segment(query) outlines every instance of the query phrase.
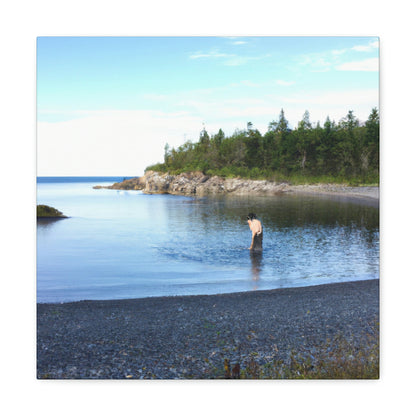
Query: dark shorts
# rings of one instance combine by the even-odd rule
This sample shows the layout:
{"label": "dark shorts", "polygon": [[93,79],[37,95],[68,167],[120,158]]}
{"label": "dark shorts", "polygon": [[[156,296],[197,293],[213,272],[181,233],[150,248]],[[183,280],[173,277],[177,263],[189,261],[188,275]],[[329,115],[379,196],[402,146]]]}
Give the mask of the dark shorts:
{"label": "dark shorts", "polygon": [[256,251],[260,251],[262,250],[263,232],[261,234],[257,235],[256,234],[254,238],[252,250]]}

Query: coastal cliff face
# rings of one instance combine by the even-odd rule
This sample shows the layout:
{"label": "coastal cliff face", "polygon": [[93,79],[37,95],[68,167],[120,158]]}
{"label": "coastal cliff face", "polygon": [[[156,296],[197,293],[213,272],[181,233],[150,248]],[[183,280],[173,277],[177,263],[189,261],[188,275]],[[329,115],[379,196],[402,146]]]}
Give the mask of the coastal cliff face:
{"label": "coastal cliff face", "polygon": [[[167,173],[148,171],[145,175],[139,178],[135,178],[111,185],[106,188],[113,189],[136,190],[141,190],[145,193],[152,194],[160,194],[167,193],[176,195],[197,196],[201,196],[217,194],[231,194],[242,195],[247,194],[276,195],[285,191],[290,186],[284,182],[280,184],[263,180],[231,179],[226,179],[216,176],[211,177],[200,172],[196,172],[182,173],[178,175],[170,175]],[[96,189],[100,188],[97,185]]]}

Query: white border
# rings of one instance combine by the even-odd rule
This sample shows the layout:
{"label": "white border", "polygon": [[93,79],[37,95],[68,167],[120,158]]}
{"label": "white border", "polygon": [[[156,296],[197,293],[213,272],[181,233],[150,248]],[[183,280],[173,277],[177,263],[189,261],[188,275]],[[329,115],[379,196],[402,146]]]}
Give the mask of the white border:
{"label": "white border", "polygon": [[[414,226],[413,189],[405,181],[414,178],[415,139],[413,129],[414,112],[410,102],[414,95],[413,75],[414,67],[413,48],[414,26],[411,2],[396,0],[394,7],[374,0],[365,2],[356,0],[341,4],[323,0],[280,3],[269,1],[245,2],[240,0],[201,2],[179,0],[172,2],[155,0],[151,2],[133,1],[104,2],[96,0],[63,2],[39,0],[4,3],[2,7],[1,26],[2,60],[1,71],[2,111],[1,134],[2,204],[2,298],[1,307],[2,331],[1,355],[4,386],[1,407],[16,414],[59,414],[63,415],[148,413],[185,414],[255,414],[269,412],[296,414],[344,415],[389,412],[405,415],[413,406],[412,401],[414,327],[412,309],[415,274],[412,265]],[[382,164],[381,212],[382,364],[380,381],[334,382],[230,382],[212,381],[189,382],[85,381],[36,381],[35,376],[35,177],[35,36],[46,35],[78,35],[332,35],[381,36],[381,86]]]}

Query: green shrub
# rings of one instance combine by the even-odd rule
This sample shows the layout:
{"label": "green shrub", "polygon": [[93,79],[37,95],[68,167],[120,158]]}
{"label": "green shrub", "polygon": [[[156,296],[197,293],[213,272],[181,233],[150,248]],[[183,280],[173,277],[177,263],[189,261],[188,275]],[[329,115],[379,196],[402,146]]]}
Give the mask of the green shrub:
{"label": "green shrub", "polygon": [[37,205],[37,217],[60,217],[65,218],[65,217],[62,212],[52,207],[45,205]]}
{"label": "green shrub", "polygon": [[[370,325],[367,333],[363,334],[358,345],[352,339],[340,334],[320,346],[315,347],[313,354],[307,349],[290,352],[290,358],[286,361],[271,358],[265,363],[258,363],[257,358],[258,354],[254,351],[244,360],[240,363],[230,365],[229,359],[225,359],[224,370],[218,378],[267,379],[379,379],[379,324]],[[238,374],[231,378],[230,368],[238,366]],[[271,355],[275,355],[272,350]]]}

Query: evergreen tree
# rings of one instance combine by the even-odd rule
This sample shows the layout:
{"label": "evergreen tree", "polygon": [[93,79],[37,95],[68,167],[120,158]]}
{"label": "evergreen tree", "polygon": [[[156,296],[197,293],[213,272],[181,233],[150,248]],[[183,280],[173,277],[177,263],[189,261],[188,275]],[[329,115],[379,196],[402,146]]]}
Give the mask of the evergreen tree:
{"label": "evergreen tree", "polygon": [[214,135],[212,139],[215,147],[216,146],[218,149],[221,145],[221,144],[225,137],[225,135],[222,129],[220,128],[217,134]]}
{"label": "evergreen tree", "polygon": [[306,110],[301,121],[298,124],[296,146],[299,156],[300,162],[300,166],[304,172],[308,154],[310,149],[311,143],[311,134],[312,125],[310,121],[310,116],[308,110]]}
{"label": "evergreen tree", "polygon": [[288,142],[289,124],[285,116],[284,111],[282,108],[279,116],[279,120],[269,123],[269,131],[274,133],[274,144],[273,146],[271,167],[275,170],[281,169],[287,171],[290,164],[290,159],[289,155],[290,151],[287,147],[291,144]]}
{"label": "evergreen tree", "polygon": [[262,136],[260,132],[256,129],[254,129],[252,123],[247,124],[248,129],[247,134],[244,141],[245,145],[246,156],[245,160],[246,164],[249,168],[260,167],[262,166],[263,160]]}
{"label": "evergreen tree", "polygon": [[199,140],[200,144],[204,145],[208,145],[209,143],[209,136],[204,126],[201,132],[200,131],[200,136]]}
{"label": "evergreen tree", "polygon": [[366,144],[368,144],[373,143],[378,145],[379,141],[379,114],[377,108],[373,108],[371,113],[368,119],[365,124],[366,130]]}
{"label": "evergreen tree", "polygon": [[335,150],[336,144],[336,126],[335,122],[330,120],[329,116],[327,116],[324,126],[320,134],[320,139],[319,144],[317,147],[317,167],[317,172],[321,172],[325,174],[335,174],[338,163]]}
{"label": "evergreen tree", "polygon": [[204,126],[196,142],[188,141],[176,149],[166,144],[164,150],[164,163],[153,166],[148,169],[176,172],[198,170],[211,173],[229,175],[239,175],[252,178],[263,177],[288,176],[301,174],[306,177],[313,175],[330,175],[335,178],[374,182],[378,180],[379,158],[379,117],[378,110],[374,108],[365,123],[361,125],[352,110],[336,124],[327,117],[323,126],[318,123],[314,128],[307,109],[295,130],[290,130],[282,108],[278,120],[270,123],[267,132],[263,135],[248,121],[246,130],[236,130],[230,137],[226,137],[222,129],[210,138]]}
{"label": "evergreen tree", "polygon": [[379,121],[379,114],[377,108],[373,108],[371,113],[365,125],[366,129],[366,138],[365,143],[368,149],[369,168],[378,172],[379,162],[379,128],[380,130]]}

